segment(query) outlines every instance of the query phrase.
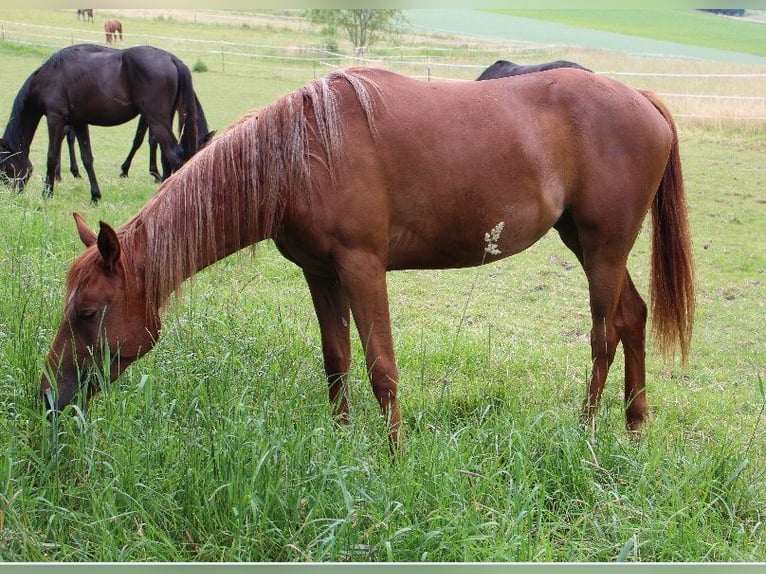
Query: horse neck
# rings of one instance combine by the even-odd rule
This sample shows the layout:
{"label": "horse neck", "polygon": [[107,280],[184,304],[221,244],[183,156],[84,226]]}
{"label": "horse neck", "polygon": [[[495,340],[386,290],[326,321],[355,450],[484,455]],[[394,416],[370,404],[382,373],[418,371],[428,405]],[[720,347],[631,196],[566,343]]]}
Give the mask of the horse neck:
{"label": "horse neck", "polygon": [[122,231],[134,262],[132,268],[143,276],[149,305],[160,309],[172,293],[178,290],[184,281],[208,266],[243,248],[272,237],[281,219],[281,210],[285,206],[278,192],[268,193],[259,187],[259,181],[248,164],[234,163],[234,157],[242,158],[242,150],[231,156],[221,150],[221,142],[216,140],[167,180],[137,215],[123,227]]}
{"label": "horse neck", "polygon": [[28,152],[35,133],[43,114],[42,110],[35,101],[31,89],[31,83],[36,74],[36,71],[25,83],[19,91],[14,101],[9,119],[4,132],[3,138],[11,148],[28,154]]}

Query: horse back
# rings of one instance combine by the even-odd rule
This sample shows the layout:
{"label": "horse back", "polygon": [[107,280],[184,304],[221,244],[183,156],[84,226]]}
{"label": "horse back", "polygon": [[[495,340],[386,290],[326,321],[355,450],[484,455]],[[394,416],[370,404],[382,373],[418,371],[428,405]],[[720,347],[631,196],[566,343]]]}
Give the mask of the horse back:
{"label": "horse back", "polygon": [[130,103],[128,84],[124,75],[122,51],[107,47],[89,44],[83,44],[65,48],[56,53],[38,69],[34,82],[34,92],[44,114],[50,118],[58,116],[70,123],[83,123],[108,126],[124,123],[136,115],[136,111]]}
{"label": "horse back", "polygon": [[663,118],[641,93],[606,78],[565,69],[489,82],[433,83],[419,81],[380,70],[348,71],[375,86],[371,118],[360,108],[355,91],[342,80],[335,80],[339,107],[342,111],[345,152],[342,168],[335,174],[336,184],[322,187],[323,202],[345,212],[366,214],[363,223],[357,219],[345,232],[387,238],[389,268],[435,267],[475,265],[484,258],[483,235],[501,221],[506,222],[503,247],[505,255],[525,250],[553,226],[565,210],[576,207],[587,216],[596,190],[614,208],[629,200],[648,207],[648,191],[636,192],[633,200],[620,197],[627,190],[617,185],[610,186],[607,175],[617,165],[620,172],[613,177],[642,177],[642,166],[658,165],[645,180],[632,186],[637,190],[656,189],[655,172],[662,173],[670,144],[670,133]]}

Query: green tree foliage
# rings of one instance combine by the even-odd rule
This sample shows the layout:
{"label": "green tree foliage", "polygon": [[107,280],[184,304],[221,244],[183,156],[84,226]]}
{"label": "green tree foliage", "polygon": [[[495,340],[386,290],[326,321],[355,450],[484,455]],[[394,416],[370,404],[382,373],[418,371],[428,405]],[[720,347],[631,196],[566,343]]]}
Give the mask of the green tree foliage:
{"label": "green tree foliage", "polygon": [[333,33],[338,28],[345,29],[354,47],[355,53],[359,53],[374,43],[381,33],[392,30],[396,25],[405,22],[402,10],[392,9],[314,9],[306,11],[307,16],[313,23],[325,25],[325,29]]}

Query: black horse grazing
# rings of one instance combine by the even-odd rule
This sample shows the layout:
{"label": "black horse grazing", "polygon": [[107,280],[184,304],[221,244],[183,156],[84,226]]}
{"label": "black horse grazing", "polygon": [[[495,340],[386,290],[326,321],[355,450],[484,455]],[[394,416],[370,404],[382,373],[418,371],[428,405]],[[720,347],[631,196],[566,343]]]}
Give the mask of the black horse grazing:
{"label": "black horse grazing", "polygon": [[519,65],[506,60],[498,60],[481,73],[477,80],[486,80],[537,72],[560,68],[575,68],[590,72],[590,70],[576,63],[563,60],[531,65]]}
{"label": "black horse grazing", "polygon": [[[134,155],[141,146],[149,126],[142,116],[139,116],[139,120],[131,149],[126,159],[121,166],[121,172],[120,177],[127,177]],[[205,113],[199,101],[195,94],[195,100],[197,115],[198,149],[202,149],[214,135],[216,131],[209,131]],[[170,172],[169,167],[163,161],[163,172],[161,176],[158,169],[156,155],[158,144],[156,139],[150,132],[149,137],[150,152],[149,157],[149,172],[158,184],[169,176]],[[76,178],[80,177],[79,169],[75,153],[75,145],[76,135],[70,126],[66,126],[65,131],[69,153],[71,174]],[[179,110],[179,133],[183,128],[183,110]],[[56,179],[60,181],[60,167],[56,169]]]}
{"label": "black horse grazing", "polygon": [[[55,175],[66,125],[70,125],[78,140],[83,163],[89,177],[92,201],[97,202],[101,195],[94,171],[88,125],[111,126],[123,124],[140,114],[161,149],[163,165],[171,172],[177,169],[199,149],[197,130],[197,106],[190,72],[187,66],[172,54],[151,46],[139,46],[122,50],[95,45],[76,45],[58,51],[28,78],[15,98],[10,117],[0,144],[0,173],[23,189],[32,171],[29,155],[30,146],[41,117],[46,115],[49,137],[45,191],[46,196],[53,193]],[[172,126],[174,111],[182,109],[183,125],[180,143],[174,136]]]}

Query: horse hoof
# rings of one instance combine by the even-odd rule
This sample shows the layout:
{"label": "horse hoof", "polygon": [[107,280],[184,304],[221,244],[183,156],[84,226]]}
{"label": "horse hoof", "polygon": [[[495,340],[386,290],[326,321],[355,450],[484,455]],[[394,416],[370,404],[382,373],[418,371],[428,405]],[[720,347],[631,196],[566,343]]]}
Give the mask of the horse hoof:
{"label": "horse hoof", "polygon": [[126,178],[128,177],[128,173],[123,171],[120,175],[120,178]]}

